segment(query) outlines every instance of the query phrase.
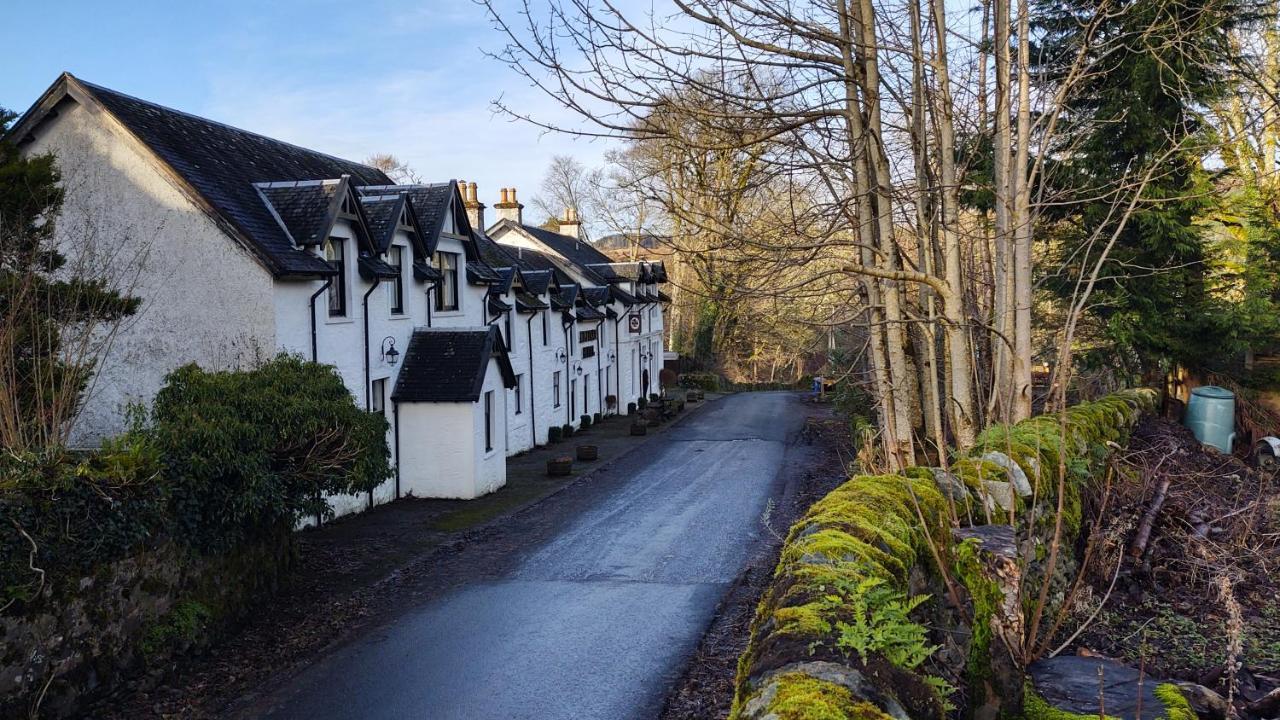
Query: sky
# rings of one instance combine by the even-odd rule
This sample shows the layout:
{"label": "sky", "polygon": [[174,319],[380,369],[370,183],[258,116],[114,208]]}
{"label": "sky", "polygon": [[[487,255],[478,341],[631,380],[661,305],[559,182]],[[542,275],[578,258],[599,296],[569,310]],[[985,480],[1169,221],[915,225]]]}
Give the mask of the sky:
{"label": "sky", "polygon": [[572,125],[580,122],[535,89],[523,77],[483,53],[503,47],[505,37],[493,30],[484,8],[469,0],[221,0],[109,1],[47,0],[5,3],[0,32],[0,105],[22,113],[64,70],[84,79],[140,98],[341,157],[359,161],[376,152],[389,152],[412,166],[427,182],[460,179],[477,182],[481,200],[492,206],[501,187],[517,187],[521,201],[529,206],[552,155],[570,154],[588,166],[600,165],[607,144],[546,132],[495,113],[490,104],[499,97],[542,118]]}

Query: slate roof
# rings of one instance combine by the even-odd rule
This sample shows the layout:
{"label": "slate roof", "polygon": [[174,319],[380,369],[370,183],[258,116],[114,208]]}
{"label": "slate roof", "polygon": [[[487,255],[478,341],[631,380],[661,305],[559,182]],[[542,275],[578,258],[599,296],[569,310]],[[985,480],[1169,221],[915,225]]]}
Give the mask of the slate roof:
{"label": "slate roof", "polygon": [[497,327],[490,326],[483,328],[417,328],[411,337],[391,398],[398,402],[474,402],[479,400],[490,358],[496,359],[503,377],[504,387],[515,387],[515,377]]}
{"label": "slate roof", "polygon": [[439,270],[422,260],[416,260],[413,264],[413,271],[415,279],[424,282],[436,282],[443,279],[443,275]]}
{"label": "slate roof", "polygon": [[610,258],[593,247],[588,242],[533,226],[521,225],[522,230],[546,246],[574,267],[588,280],[595,284],[603,285],[610,282],[610,271],[593,268],[594,265],[607,265],[611,262]]}
{"label": "slate roof", "polygon": [[546,309],[550,306],[546,303],[542,302],[539,298],[523,290],[517,290],[514,297],[517,310],[522,313],[530,313]]}
{"label": "slate roof", "polygon": [[332,221],[332,214],[336,211],[335,204],[341,201],[336,192],[341,184],[340,180],[320,180],[262,183],[255,183],[258,192],[283,225],[294,242],[299,245],[315,245],[323,242]]}
{"label": "slate roof", "polygon": [[[436,243],[449,207],[454,195],[456,182],[452,181],[439,183],[408,185],[391,185],[388,178],[387,182],[359,187],[356,190],[362,195],[376,196],[394,193],[403,193],[408,196],[421,230],[428,240],[427,252],[432,255],[436,250]],[[463,215],[459,220],[465,224],[466,220]]]}
{"label": "slate roof", "polygon": [[512,305],[506,302],[496,295],[490,294],[486,297],[490,315],[497,316],[512,309]]}
{"label": "slate roof", "polygon": [[657,299],[661,302],[666,303],[672,302],[672,298],[660,290],[656,294]]}
{"label": "slate roof", "polygon": [[547,292],[550,287],[551,281],[554,275],[551,270],[523,270],[521,274],[526,290],[534,294],[539,295]]}
{"label": "slate roof", "polygon": [[512,287],[518,271],[512,267],[492,267],[494,274],[498,276],[499,281],[491,285],[490,292],[504,293],[510,290]]}
{"label": "slate roof", "polygon": [[494,269],[480,261],[466,261],[466,274],[468,282],[475,284],[496,284],[501,283],[501,279]]}
{"label": "slate roof", "polygon": [[384,185],[392,182],[382,171],[162,106],[64,75],[62,80],[79,83],[130,132],[155,153],[211,206],[214,213],[251,242],[254,250],[273,273],[281,275],[331,274],[331,269],[323,259],[295,247],[253,184],[270,182],[331,180],[349,174],[356,185]]}
{"label": "slate roof", "polygon": [[642,301],[635,296],[621,288],[620,286],[614,285],[609,288],[612,297],[626,306],[640,305]]}
{"label": "slate roof", "polygon": [[404,203],[405,196],[400,194],[370,195],[360,194],[360,202],[364,210],[370,236],[375,246],[381,252],[385,252],[390,245],[396,229]]}
{"label": "slate roof", "polygon": [[588,305],[579,305],[575,310],[575,314],[578,320],[585,321],[594,321],[606,319],[606,315],[598,310]]}
{"label": "slate roof", "polygon": [[592,306],[600,306],[610,303],[610,287],[603,287],[583,288],[581,292],[584,300]]}
{"label": "slate roof", "polygon": [[386,279],[394,279],[399,273],[397,269],[378,257],[362,253],[358,259],[358,269],[361,276],[367,280],[371,280],[376,277]]}
{"label": "slate roof", "polygon": [[555,309],[568,311],[573,309],[575,304],[579,289],[576,284],[562,284],[559,292],[551,294],[551,306]]}

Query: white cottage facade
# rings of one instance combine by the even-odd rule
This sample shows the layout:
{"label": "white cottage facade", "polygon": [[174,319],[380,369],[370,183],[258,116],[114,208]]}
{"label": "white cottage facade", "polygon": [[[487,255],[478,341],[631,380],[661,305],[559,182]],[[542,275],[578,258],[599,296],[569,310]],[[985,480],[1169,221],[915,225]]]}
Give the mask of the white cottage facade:
{"label": "white cottage facade", "polygon": [[[607,335],[617,318],[645,306],[622,290],[573,272],[574,263],[540,248],[497,245],[484,234],[474,187],[455,182],[398,186],[378,170],[143,101],[63,74],[10,131],[25,153],[56,153],[68,187],[59,229],[66,250],[91,266],[105,267],[120,287],[143,301],[139,313],[117,332],[89,388],[73,434],[79,445],[91,445],[124,429],[126,404],[151,402],[168,372],[191,361],[210,369],[248,367],[283,350],[335,367],[360,407],[386,415],[395,477],[366,495],[330,499],[338,515],[404,496],[473,498],[505,484],[505,457],[546,442],[551,425],[577,424],[581,414],[608,413],[657,387],[656,369],[643,389],[638,378],[618,376],[624,347],[641,347],[661,325],[642,339]],[[626,399],[608,408],[607,394]],[[611,339],[617,352],[601,357]]]}

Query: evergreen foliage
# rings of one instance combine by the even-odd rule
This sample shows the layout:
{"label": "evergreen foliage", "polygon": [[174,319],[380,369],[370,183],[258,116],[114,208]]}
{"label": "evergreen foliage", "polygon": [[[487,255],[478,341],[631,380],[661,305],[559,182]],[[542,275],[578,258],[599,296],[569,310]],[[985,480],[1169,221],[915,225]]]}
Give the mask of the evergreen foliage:
{"label": "evergreen foliage", "polygon": [[6,134],[16,115],[0,107],[0,386],[4,391],[0,411],[0,443],[24,449],[59,443],[92,369],[92,360],[63,348],[63,333],[68,326],[90,327],[135,313],[139,300],[121,295],[102,279],[70,275],[66,257],[55,246],[56,221],[65,197],[55,156],[48,154],[25,157]]}
{"label": "evergreen foliage", "polygon": [[[1047,181],[1056,200],[1044,212],[1054,263],[1065,268],[1046,284],[1061,297],[1070,297],[1106,242],[1118,231],[1115,246],[1103,267],[1091,303],[1103,339],[1090,360],[1115,365],[1117,357],[1137,360],[1131,370],[1153,370],[1167,360],[1191,366],[1240,348],[1224,300],[1213,293],[1209,274],[1213,258],[1197,219],[1214,209],[1217,174],[1204,165],[1213,141],[1213,129],[1204,116],[1208,107],[1230,91],[1231,30],[1254,16],[1247,0],[1209,0],[1192,4],[1170,0],[1046,0],[1035,7],[1038,73],[1050,85],[1071,82],[1050,156],[1055,160]],[[1132,214],[1120,229],[1128,196],[1152,169]],[[1078,79],[1067,80],[1083,46],[1086,67]]]}

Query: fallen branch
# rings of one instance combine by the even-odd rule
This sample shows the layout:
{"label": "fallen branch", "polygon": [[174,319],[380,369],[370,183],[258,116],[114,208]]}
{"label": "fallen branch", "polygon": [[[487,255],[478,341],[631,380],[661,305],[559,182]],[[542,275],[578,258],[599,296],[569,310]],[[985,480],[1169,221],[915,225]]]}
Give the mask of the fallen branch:
{"label": "fallen branch", "polygon": [[1154,523],[1166,499],[1171,480],[1166,477],[1160,484],[1150,506],[1144,515],[1135,534],[1135,538],[1130,550],[1130,556],[1134,558],[1141,558],[1146,550]]}

